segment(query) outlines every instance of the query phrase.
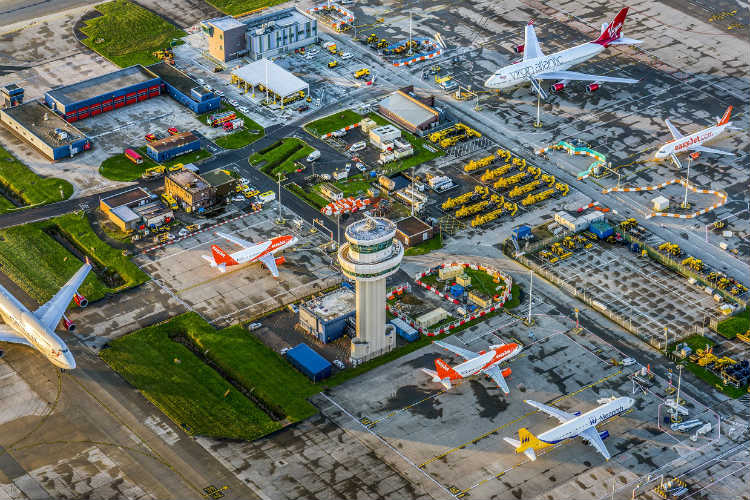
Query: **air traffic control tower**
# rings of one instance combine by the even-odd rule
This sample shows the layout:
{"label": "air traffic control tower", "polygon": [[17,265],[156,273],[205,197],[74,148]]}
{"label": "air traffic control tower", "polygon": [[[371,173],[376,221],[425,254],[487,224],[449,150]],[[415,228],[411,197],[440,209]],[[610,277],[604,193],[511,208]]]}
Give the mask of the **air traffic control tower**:
{"label": "air traffic control tower", "polygon": [[404,249],[400,242],[395,239],[396,225],[388,219],[367,217],[349,225],[345,231],[346,243],[341,246],[338,252],[338,259],[344,274],[356,282],[356,338],[352,340],[351,355],[351,362],[355,365],[390,351],[395,345],[395,334],[390,330],[386,332],[386,313],[385,308],[386,278],[398,270],[404,254]]}

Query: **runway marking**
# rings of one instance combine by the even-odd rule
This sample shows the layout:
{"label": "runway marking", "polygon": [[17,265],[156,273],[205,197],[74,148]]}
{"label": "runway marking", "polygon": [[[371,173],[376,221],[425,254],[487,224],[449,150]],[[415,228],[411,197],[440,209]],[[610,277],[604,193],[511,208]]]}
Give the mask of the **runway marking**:
{"label": "runway marking", "polygon": [[[528,417],[529,416],[539,412],[539,410],[533,410],[519,417],[481,435],[473,439],[448,450],[447,451],[428,460],[420,465],[418,466],[422,468],[453,453],[462,449],[469,445],[474,444],[483,439],[510,425],[518,422]],[[618,371],[580,388],[576,391],[563,396],[551,402],[550,404],[554,405],[587,389],[603,382],[622,373],[622,369]]]}

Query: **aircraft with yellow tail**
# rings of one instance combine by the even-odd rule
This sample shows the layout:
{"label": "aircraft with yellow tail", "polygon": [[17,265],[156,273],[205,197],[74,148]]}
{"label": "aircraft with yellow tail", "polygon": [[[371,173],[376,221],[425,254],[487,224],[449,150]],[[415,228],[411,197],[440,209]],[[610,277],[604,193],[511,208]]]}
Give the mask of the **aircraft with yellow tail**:
{"label": "aircraft with yellow tail", "polygon": [[516,453],[523,453],[531,460],[536,460],[536,451],[552,446],[566,440],[581,437],[585,443],[592,446],[608,461],[611,456],[603,442],[609,435],[608,431],[599,432],[596,426],[624,413],[634,405],[634,399],[627,397],[613,397],[600,406],[582,414],[579,412],[571,413],[530,400],[524,400],[530,405],[559,420],[561,424],[536,436],[525,428],[519,429],[519,441],[505,436],[504,440],[515,448]]}

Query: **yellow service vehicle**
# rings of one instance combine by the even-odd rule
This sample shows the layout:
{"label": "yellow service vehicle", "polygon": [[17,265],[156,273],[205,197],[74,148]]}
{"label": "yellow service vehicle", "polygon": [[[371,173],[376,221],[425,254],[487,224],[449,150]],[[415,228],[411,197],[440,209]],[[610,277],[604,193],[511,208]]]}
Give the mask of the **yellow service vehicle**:
{"label": "yellow service vehicle", "polygon": [[367,68],[361,68],[361,69],[355,72],[354,73],[354,77],[357,79],[361,79],[366,77],[370,75],[370,70]]}
{"label": "yellow service vehicle", "polygon": [[333,68],[337,66],[338,65],[338,61],[334,59],[328,62],[328,66],[329,68]]}

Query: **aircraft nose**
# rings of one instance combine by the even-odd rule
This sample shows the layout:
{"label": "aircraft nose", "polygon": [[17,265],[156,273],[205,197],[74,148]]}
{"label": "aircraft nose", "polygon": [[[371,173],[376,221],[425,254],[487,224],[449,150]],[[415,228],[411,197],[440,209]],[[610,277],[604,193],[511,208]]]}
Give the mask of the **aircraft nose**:
{"label": "aircraft nose", "polygon": [[69,370],[75,369],[76,367],[76,362],[71,352],[68,352],[64,353],[64,358],[61,362],[62,368]]}

